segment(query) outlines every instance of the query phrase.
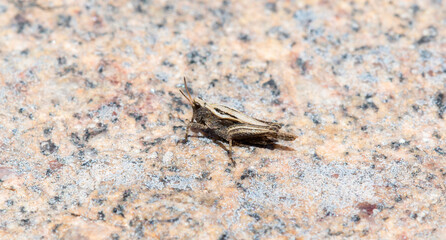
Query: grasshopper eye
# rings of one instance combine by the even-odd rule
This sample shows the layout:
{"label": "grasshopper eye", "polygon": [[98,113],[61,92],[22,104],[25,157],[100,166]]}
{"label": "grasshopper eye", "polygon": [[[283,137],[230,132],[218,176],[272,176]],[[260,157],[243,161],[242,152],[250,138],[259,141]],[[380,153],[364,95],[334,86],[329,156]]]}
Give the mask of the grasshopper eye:
{"label": "grasshopper eye", "polygon": [[201,107],[201,104],[198,102],[194,100],[193,101],[193,106],[196,107]]}

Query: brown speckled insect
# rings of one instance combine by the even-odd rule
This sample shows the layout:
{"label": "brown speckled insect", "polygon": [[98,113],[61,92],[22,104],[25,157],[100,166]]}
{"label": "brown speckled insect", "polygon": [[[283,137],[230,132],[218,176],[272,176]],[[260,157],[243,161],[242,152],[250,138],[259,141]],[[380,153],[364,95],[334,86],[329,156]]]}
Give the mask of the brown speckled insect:
{"label": "brown speckled insect", "polygon": [[229,150],[228,154],[234,166],[235,162],[232,158],[232,149],[233,141],[241,143],[256,145],[270,145],[276,143],[278,140],[293,141],[297,136],[293,134],[285,132],[281,130],[282,125],[278,123],[265,121],[254,118],[232,108],[218,104],[208,103],[199,98],[192,98],[187,86],[186,79],[184,77],[184,83],[188,96],[180,89],[181,94],[188,100],[192,107],[193,111],[193,115],[191,120],[186,127],[186,132],[184,142],[187,142],[188,134],[190,128],[208,132],[221,138],[229,142]]}

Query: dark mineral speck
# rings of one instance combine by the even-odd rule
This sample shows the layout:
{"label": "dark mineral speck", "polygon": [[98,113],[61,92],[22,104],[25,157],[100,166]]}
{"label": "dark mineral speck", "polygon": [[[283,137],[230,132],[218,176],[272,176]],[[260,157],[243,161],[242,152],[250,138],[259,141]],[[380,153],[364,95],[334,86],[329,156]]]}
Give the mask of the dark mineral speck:
{"label": "dark mineral speck", "polygon": [[446,155],[446,151],[442,148],[441,147],[438,147],[434,148],[434,151],[438,153],[438,154],[443,156]]}
{"label": "dark mineral speck", "polygon": [[274,79],[271,79],[261,85],[263,86],[261,87],[268,88],[270,89],[273,96],[278,96],[280,95],[280,91]]}
{"label": "dark mineral speck", "polygon": [[107,131],[108,126],[107,124],[99,123],[94,127],[86,129],[83,138],[83,140],[87,142],[92,138],[98,135]]}
{"label": "dark mineral speck", "polygon": [[115,214],[119,215],[123,217],[124,217],[124,207],[121,205],[116,206],[118,207],[113,208],[112,212]]}
{"label": "dark mineral speck", "polygon": [[58,18],[57,25],[63,27],[69,28],[71,24],[72,17],[69,15],[58,15]]}
{"label": "dark mineral speck", "polygon": [[47,140],[47,141],[40,142],[40,150],[43,155],[47,156],[57,151],[58,150],[58,146],[55,145],[51,140]]}
{"label": "dark mineral speck", "polygon": [[104,221],[105,219],[105,213],[104,215],[103,211],[99,211],[98,214],[98,215],[97,219],[100,220]]}
{"label": "dark mineral speck", "polygon": [[354,222],[358,222],[362,219],[357,215],[355,215],[350,219]]}

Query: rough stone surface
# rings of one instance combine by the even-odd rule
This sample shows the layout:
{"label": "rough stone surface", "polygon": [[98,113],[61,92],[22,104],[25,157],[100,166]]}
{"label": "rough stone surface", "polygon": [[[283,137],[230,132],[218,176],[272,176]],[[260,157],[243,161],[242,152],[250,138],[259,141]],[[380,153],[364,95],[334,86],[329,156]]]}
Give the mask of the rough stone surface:
{"label": "rough stone surface", "polygon": [[[92,1],[88,0],[38,1],[0,1],[0,239],[316,239],[329,238],[408,239],[439,239],[446,236],[446,37],[445,1],[250,1],[246,0],[220,1]],[[197,133],[183,145],[185,126],[192,113],[187,101],[179,93],[183,76],[187,76],[194,96],[233,107],[259,118],[284,123],[284,129],[299,135],[295,142],[283,142],[276,149],[234,146],[236,167],[229,166],[225,143],[219,144]]]}

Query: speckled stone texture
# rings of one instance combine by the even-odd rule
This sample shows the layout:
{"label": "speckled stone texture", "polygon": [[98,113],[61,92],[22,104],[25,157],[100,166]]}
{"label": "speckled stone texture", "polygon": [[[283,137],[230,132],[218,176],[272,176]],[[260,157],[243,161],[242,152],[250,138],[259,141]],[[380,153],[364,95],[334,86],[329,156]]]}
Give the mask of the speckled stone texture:
{"label": "speckled stone texture", "polygon": [[[191,1],[39,1],[3,1],[0,6],[0,239],[314,239],[329,238],[410,239],[444,239],[446,235],[446,61],[446,2],[439,0],[413,1]],[[182,76],[187,76],[194,96],[236,108],[258,118],[282,122],[285,130],[299,135],[295,142],[282,142],[274,149],[240,146],[234,147],[235,167],[230,166],[226,151],[227,143],[214,141],[197,132],[183,145],[185,126],[193,111],[177,89],[183,87]]]}

